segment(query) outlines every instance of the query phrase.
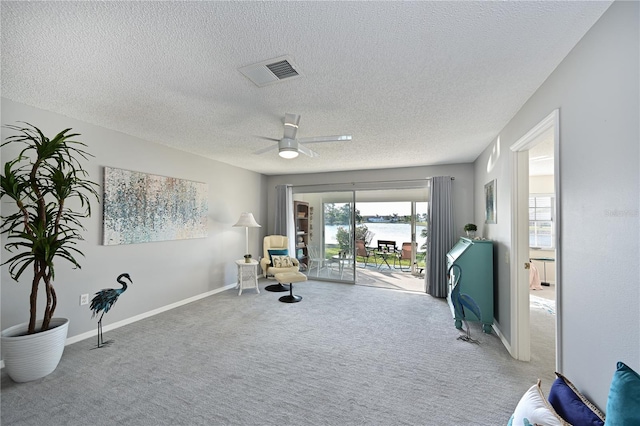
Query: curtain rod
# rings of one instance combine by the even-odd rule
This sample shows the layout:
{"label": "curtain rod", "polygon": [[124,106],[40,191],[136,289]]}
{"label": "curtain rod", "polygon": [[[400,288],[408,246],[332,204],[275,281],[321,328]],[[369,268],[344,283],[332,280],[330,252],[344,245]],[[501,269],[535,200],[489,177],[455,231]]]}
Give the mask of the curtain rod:
{"label": "curtain rod", "polygon": [[[428,177],[423,179],[399,180],[370,181],[362,182],[342,182],[334,183],[314,184],[292,185],[286,185],[294,188],[299,186],[306,187],[322,186],[333,185],[349,185],[347,184],[356,185],[368,184],[383,183],[411,183],[415,182],[416,183],[424,181],[428,181],[432,179],[432,177]],[[455,177],[451,177],[451,180],[455,180]]]}

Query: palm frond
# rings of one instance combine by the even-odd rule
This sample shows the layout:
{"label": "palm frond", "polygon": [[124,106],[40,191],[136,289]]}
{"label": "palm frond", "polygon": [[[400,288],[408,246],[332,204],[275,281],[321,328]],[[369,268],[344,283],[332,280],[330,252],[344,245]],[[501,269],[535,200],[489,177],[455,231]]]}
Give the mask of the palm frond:
{"label": "palm frond", "polygon": [[[9,264],[9,274],[17,281],[29,265],[34,265],[37,274],[47,281],[55,276],[55,260],[59,258],[71,262],[74,268],[81,268],[75,257],[83,254],[76,246],[78,241],[83,240],[82,233],[85,229],[81,220],[91,216],[91,201],[100,201],[97,190],[100,186],[90,180],[88,172],[83,169],[80,161],[94,157],[85,150],[86,144],[75,140],[80,135],[68,127],[49,139],[38,127],[26,122],[20,124],[3,126],[17,133],[7,137],[1,145],[16,144],[22,145],[16,158],[4,164],[0,178],[0,198],[7,198],[13,201],[18,210],[3,217],[0,233],[7,235],[6,249],[11,253],[18,252],[2,264]],[[32,333],[31,323],[35,323],[35,306],[31,306],[30,329]],[[38,280],[35,280],[33,291],[37,291]],[[53,313],[52,309],[46,312],[49,319]]]}

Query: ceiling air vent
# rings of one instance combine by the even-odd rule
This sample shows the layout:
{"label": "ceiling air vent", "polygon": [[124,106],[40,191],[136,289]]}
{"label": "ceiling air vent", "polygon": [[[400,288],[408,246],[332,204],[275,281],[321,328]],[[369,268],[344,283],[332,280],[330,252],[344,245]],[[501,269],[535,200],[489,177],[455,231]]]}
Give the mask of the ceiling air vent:
{"label": "ceiling air vent", "polygon": [[287,60],[283,60],[278,62],[266,65],[269,70],[279,79],[281,80],[285,78],[294,77],[300,74],[295,70]]}
{"label": "ceiling air vent", "polygon": [[239,71],[243,74],[259,87],[261,87],[282,81],[300,77],[301,75],[289,57],[284,56],[278,58],[272,59],[240,68]]}

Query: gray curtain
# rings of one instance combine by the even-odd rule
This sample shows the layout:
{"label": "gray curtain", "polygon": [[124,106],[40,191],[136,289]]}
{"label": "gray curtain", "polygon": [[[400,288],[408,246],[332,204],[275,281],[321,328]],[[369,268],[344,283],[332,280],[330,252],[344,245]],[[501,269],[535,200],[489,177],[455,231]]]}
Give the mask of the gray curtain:
{"label": "gray curtain", "polygon": [[446,255],[455,242],[455,234],[453,220],[452,180],[450,176],[432,177],[430,188],[427,248],[425,282],[427,293],[435,297],[443,298],[447,296],[447,284]]}
{"label": "gray curtain", "polygon": [[291,185],[276,185],[276,192],[275,218],[274,231],[274,235],[280,235],[287,236],[289,240],[289,253],[295,253],[294,244],[293,200],[292,187]]}

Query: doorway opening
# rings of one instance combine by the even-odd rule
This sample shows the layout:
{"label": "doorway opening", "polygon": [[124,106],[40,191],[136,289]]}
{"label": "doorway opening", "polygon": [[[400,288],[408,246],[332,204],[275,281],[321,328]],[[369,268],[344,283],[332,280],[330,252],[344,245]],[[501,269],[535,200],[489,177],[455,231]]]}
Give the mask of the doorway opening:
{"label": "doorway opening", "polygon": [[[532,356],[531,342],[535,341],[536,357],[555,358],[555,366],[560,365],[559,338],[560,304],[561,284],[559,280],[560,260],[559,255],[560,216],[558,208],[560,195],[558,185],[559,171],[558,162],[559,140],[559,113],[556,109],[512,146],[514,175],[512,199],[512,244],[513,252],[511,274],[512,290],[512,340],[511,348],[513,357],[525,361],[530,361]],[[546,348],[542,353],[540,347]]]}

